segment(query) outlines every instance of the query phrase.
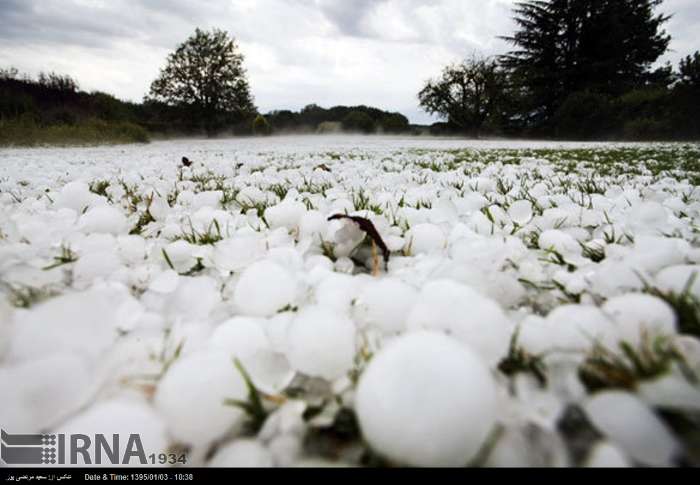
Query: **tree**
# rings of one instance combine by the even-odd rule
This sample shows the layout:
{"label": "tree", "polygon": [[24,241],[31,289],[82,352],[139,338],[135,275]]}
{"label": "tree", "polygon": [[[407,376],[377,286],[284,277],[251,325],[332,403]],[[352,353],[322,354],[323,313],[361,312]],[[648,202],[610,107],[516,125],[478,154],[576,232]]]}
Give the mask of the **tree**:
{"label": "tree", "polygon": [[418,95],[420,105],[427,113],[438,115],[452,124],[467,132],[472,132],[478,135],[489,116],[493,114],[499,100],[503,93],[503,76],[496,62],[492,59],[475,57],[461,63],[445,67],[439,78],[428,81]]}
{"label": "tree", "polygon": [[239,122],[257,112],[254,105],[243,63],[245,57],[240,52],[236,41],[225,32],[217,29],[207,32],[196,28],[196,32],[167,57],[167,66],[162,69],[159,76],[151,85],[149,96],[151,100],[186,110],[196,123],[211,134],[223,124]]}
{"label": "tree", "polygon": [[696,51],[692,57],[688,56],[680,61],[680,80],[683,85],[697,89],[700,89],[700,51]]}
{"label": "tree", "polygon": [[259,136],[266,136],[272,134],[272,128],[265,117],[262,115],[258,115],[253,122],[252,127],[253,134]]}
{"label": "tree", "polygon": [[663,0],[531,0],[517,3],[515,19],[519,29],[512,37],[503,37],[517,48],[501,58],[505,67],[514,70],[527,88],[531,103],[530,109],[533,119],[540,123],[548,121],[571,94],[585,91],[616,96],[645,84],[649,79],[649,70],[653,63],[667,50],[671,38],[661,29],[670,17],[654,13]]}
{"label": "tree", "polygon": [[379,123],[382,129],[385,133],[389,133],[394,134],[405,132],[409,129],[409,120],[403,115],[399,113],[391,113],[385,115],[381,118]]}
{"label": "tree", "polygon": [[344,130],[352,132],[358,132],[368,134],[374,132],[375,128],[374,120],[367,114],[363,111],[355,110],[346,115],[341,122]]}

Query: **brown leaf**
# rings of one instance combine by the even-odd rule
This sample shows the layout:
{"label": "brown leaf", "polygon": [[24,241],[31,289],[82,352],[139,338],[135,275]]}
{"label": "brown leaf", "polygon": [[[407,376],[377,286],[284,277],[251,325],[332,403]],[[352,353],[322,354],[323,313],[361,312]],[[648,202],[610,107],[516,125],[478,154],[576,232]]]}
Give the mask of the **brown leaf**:
{"label": "brown leaf", "polygon": [[339,215],[334,215],[329,218],[328,221],[347,219],[357,224],[360,228],[363,231],[368,235],[381,250],[385,263],[388,263],[390,258],[390,252],[384,241],[372,222],[368,219],[357,216]]}

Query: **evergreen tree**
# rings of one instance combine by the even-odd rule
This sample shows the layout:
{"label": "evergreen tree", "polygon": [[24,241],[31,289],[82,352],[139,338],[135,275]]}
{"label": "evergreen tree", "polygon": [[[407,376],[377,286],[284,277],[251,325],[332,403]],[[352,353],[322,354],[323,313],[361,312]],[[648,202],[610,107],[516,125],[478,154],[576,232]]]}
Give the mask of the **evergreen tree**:
{"label": "evergreen tree", "polygon": [[502,58],[503,65],[514,71],[526,88],[531,108],[529,116],[534,125],[550,120],[568,97],[575,93],[586,91],[615,96],[645,84],[649,79],[651,65],[667,50],[670,38],[662,28],[669,17],[655,12],[663,0],[531,0],[518,3],[514,14],[519,29],[513,36],[505,38],[517,48]]}

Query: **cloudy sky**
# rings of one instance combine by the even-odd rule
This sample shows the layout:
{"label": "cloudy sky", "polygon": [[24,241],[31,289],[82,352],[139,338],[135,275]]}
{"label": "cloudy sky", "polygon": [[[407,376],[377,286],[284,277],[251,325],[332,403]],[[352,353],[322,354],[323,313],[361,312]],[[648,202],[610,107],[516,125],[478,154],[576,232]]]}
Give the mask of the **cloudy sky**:
{"label": "cloudy sky", "polygon": [[[425,80],[439,73],[441,66],[474,53],[490,55],[503,52],[509,47],[496,36],[510,34],[513,29],[511,14],[512,0],[84,0],[0,0],[0,67],[13,66],[31,74],[51,70],[75,76],[83,89],[107,91],[125,99],[140,101],[163,65],[166,55],[198,28],[218,27],[229,31],[237,38],[246,57],[246,65],[258,107],[264,112],[274,109],[298,109],[312,102],[325,106],[340,104],[366,104],[402,112],[417,123],[431,120],[417,108],[416,94]],[[675,37],[667,58],[675,63],[681,57],[700,48],[696,36],[700,29],[700,0],[666,0],[662,11],[675,14],[666,29]]]}

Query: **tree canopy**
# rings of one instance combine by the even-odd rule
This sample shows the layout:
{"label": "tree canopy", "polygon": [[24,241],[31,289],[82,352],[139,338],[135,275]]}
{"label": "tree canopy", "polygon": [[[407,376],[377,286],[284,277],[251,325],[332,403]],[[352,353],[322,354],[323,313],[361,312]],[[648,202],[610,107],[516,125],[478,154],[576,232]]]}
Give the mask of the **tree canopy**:
{"label": "tree canopy", "polygon": [[237,121],[256,112],[245,70],[243,66],[244,58],[235,40],[222,30],[214,29],[209,32],[197,28],[196,32],[167,57],[167,63],[151,86],[148,99],[171,106],[186,108],[208,132],[212,132],[225,121]]}
{"label": "tree canopy", "polygon": [[670,38],[662,28],[670,17],[654,12],[663,0],[531,0],[518,3],[514,13],[518,29],[514,35],[505,38],[517,48],[502,58],[503,65],[515,72],[528,91],[534,118],[540,122],[551,119],[569,96],[577,92],[590,91],[601,94],[618,95],[644,85],[649,79],[651,66],[668,48]]}
{"label": "tree canopy", "polygon": [[490,115],[494,113],[496,105],[502,92],[503,76],[495,60],[475,57],[458,64],[447,66],[439,78],[428,81],[418,95],[421,107],[430,114],[438,115],[452,124],[459,127],[465,131],[478,133]]}

